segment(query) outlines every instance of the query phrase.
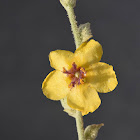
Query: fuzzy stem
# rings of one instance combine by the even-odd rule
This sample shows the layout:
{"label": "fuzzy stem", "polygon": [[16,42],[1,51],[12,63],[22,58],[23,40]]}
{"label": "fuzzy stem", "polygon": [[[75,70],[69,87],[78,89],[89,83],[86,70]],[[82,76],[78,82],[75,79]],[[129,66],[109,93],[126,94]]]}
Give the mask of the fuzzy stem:
{"label": "fuzzy stem", "polygon": [[[76,47],[76,49],[80,46],[82,42],[80,36],[80,32],[79,34],[77,23],[76,18],[73,7],[69,6],[66,8],[65,8],[67,12],[68,17],[71,25],[71,29],[73,34]],[[79,140],[85,140],[84,135],[83,119],[82,115],[80,111],[76,111],[76,117],[75,115],[77,129],[78,135]]]}
{"label": "fuzzy stem", "polygon": [[82,115],[80,111],[78,111],[76,112],[76,116],[75,120],[76,118],[76,123],[77,129],[79,140],[85,140],[84,135],[84,130],[83,123],[83,119]]}
{"label": "fuzzy stem", "polygon": [[76,18],[74,11],[74,9],[70,6],[69,5],[66,9],[69,20],[71,25],[71,29],[74,37],[76,48],[76,49],[81,45],[81,41],[80,34],[78,30],[78,28]]}

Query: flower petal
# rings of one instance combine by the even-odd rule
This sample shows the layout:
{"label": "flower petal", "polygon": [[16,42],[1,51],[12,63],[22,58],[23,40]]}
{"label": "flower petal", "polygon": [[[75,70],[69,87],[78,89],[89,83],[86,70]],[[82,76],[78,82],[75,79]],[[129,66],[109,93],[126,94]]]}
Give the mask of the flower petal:
{"label": "flower petal", "polygon": [[55,100],[59,100],[63,98],[67,95],[70,90],[68,87],[69,80],[66,75],[59,71],[55,70],[50,73],[48,75],[45,79],[42,85],[42,89],[45,96],[50,99]]}
{"label": "flower petal", "polygon": [[85,115],[89,113],[89,112],[93,112],[100,106],[101,102],[100,98],[99,98],[98,94],[95,89],[88,84],[82,84],[84,85],[79,85],[71,89],[71,91],[67,96],[67,102],[70,107],[76,110],[78,110],[82,112],[82,115]]}
{"label": "flower petal", "polygon": [[85,67],[89,65],[100,61],[103,53],[102,47],[99,43],[99,42],[96,41],[92,39],[93,40],[91,40],[88,42],[84,43],[76,50],[74,54],[75,56],[75,60],[77,65],[80,66]]}
{"label": "flower petal", "polygon": [[90,65],[88,69],[86,69],[87,74],[86,77],[87,82],[91,83],[95,88],[98,92],[105,93],[109,92],[113,90],[114,90],[118,83],[117,80],[115,72],[113,69],[113,66],[107,64],[102,62],[97,62],[99,63],[96,63],[92,65]]}
{"label": "flower petal", "polygon": [[64,50],[57,50],[55,51],[50,52],[49,57],[51,67],[56,68],[54,69],[61,70],[62,72],[64,66],[66,69],[70,69],[72,63],[72,59],[74,55],[72,52]]}

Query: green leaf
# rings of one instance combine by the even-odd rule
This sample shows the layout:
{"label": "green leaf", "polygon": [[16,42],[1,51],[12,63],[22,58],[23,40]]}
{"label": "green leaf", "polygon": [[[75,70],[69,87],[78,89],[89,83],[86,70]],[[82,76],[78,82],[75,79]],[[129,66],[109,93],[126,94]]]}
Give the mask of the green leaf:
{"label": "green leaf", "polygon": [[100,124],[94,124],[87,126],[84,132],[85,138],[87,140],[95,140],[98,135],[98,132],[101,127],[105,125],[102,123]]}
{"label": "green leaf", "polygon": [[76,110],[73,109],[68,106],[67,102],[67,98],[63,98],[62,100],[61,98],[61,105],[63,106],[64,110],[64,112],[68,113],[68,115],[75,118],[76,116]]}
{"label": "green leaf", "polygon": [[82,43],[85,42],[91,38],[92,38],[92,35],[90,27],[90,23],[84,23],[86,24],[81,24],[78,29],[79,31],[82,42]]}

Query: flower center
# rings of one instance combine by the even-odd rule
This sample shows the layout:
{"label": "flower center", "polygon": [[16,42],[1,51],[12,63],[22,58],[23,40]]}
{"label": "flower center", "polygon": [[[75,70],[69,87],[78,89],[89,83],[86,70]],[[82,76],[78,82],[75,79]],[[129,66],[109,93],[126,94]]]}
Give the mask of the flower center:
{"label": "flower center", "polygon": [[79,78],[80,74],[80,72],[76,72],[75,75],[75,77]]}
{"label": "flower center", "polygon": [[84,84],[85,82],[86,72],[84,68],[82,67],[76,67],[78,66],[74,63],[76,62],[73,62],[72,67],[70,70],[66,70],[63,66],[63,73],[67,74],[67,75],[71,80],[71,82],[68,87],[71,88],[75,87],[77,85]]}

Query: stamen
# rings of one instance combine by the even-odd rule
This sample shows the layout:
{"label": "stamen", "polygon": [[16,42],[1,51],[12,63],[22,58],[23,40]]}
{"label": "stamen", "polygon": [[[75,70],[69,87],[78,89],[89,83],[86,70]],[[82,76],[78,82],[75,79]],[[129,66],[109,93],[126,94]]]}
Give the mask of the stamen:
{"label": "stamen", "polygon": [[83,73],[87,73],[86,72],[84,68],[80,68],[80,72],[81,70]]}
{"label": "stamen", "polygon": [[84,84],[84,79],[80,79],[80,84]]}
{"label": "stamen", "polygon": [[68,74],[69,79],[70,78],[73,78],[74,76],[74,74]]}
{"label": "stamen", "polygon": [[69,88],[71,88],[71,90],[74,86],[71,82],[68,87]]}
{"label": "stamen", "polygon": [[74,69],[75,71],[77,68],[77,66],[74,61],[72,65]]}
{"label": "stamen", "polygon": [[67,71],[63,66],[63,73],[66,73]]}
{"label": "stamen", "polygon": [[74,87],[77,85],[84,84],[85,83],[85,79],[86,73],[85,69],[81,67],[77,67],[77,64],[76,66],[75,62],[72,63],[72,68],[70,70],[66,70],[63,66],[63,73],[67,74],[67,75],[71,80],[71,82],[68,87],[72,89]]}

